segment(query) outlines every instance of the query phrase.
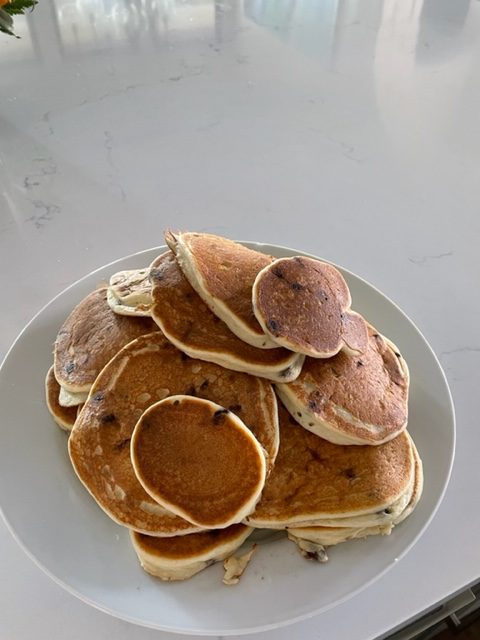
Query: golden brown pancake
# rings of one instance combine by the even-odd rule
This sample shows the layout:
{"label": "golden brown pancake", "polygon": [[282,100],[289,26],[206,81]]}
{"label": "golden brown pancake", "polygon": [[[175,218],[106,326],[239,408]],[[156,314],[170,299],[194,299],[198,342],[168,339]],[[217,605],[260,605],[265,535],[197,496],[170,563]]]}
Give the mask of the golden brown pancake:
{"label": "golden brown pancake", "polygon": [[215,562],[223,560],[237,549],[251,533],[253,529],[241,524],[235,524],[227,528],[219,530],[213,530],[170,538],[162,538],[131,532],[131,541],[144,570],[154,576],[164,580],[181,580],[189,578]]}
{"label": "golden brown pancake", "polygon": [[259,349],[246,343],[231,332],[227,325],[211,312],[184,276],[172,252],[168,251],[154,261],[150,273],[153,303],[150,312],[164,334],[172,343],[189,356],[216,363],[227,368],[245,372],[272,380],[286,382],[294,380],[300,372],[304,357],[282,348],[272,349]]}
{"label": "golden brown pancake", "polygon": [[361,356],[352,356],[342,352],[327,360],[306,358],[301,374],[293,383],[277,385],[277,392],[290,413],[303,427],[332,442],[340,444],[365,444],[378,445],[395,437],[407,426],[409,378],[407,365],[395,346],[382,336],[374,328],[368,327],[369,340],[367,348]]}
{"label": "golden brown pancake", "polygon": [[149,267],[144,269],[120,271],[111,276],[107,293],[107,300],[109,305],[114,312],[121,315],[138,316],[150,316],[151,298],[151,286],[149,278]]}
{"label": "golden brown pancake", "polygon": [[265,332],[278,344],[294,351],[316,358],[331,358],[343,348],[352,353],[362,353],[365,349],[368,341],[366,323],[360,315],[350,311],[351,299],[348,287],[343,277],[336,268],[329,264],[305,257],[296,256],[291,258],[282,258],[264,267],[257,276],[253,285],[252,299],[255,316]]}
{"label": "golden brown pancake", "polygon": [[255,527],[281,528],[311,524],[322,524],[323,519],[330,520],[380,512],[402,497],[412,484],[414,476],[414,461],[410,437],[405,433],[400,434],[397,438],[377,447],[335,445],[304,429],[291,418],[283,406],[279,404],[280,434],[281,445],[274,468],[267,480],[260,500],[253,514],[245,519],[245,523]]}
{"label": "golden brown pancake", "polygon": [[136,318],[117,315],[110,309],[106,299],[106,288],[100,288],[91,293],[76,306],[62,326],[56,338],[54,350],[54,370],[56,379],[62,387],[73,393],[88,392],[98,374],[108,361],[126,344],[144,334],[157,330],[157,325],[149,318]]}
{"label": "golden brown pancake", "polygon": [[155,402],[171,395],[184,394],[202,397],[230,409],[248,426],[267,453],[267,467],[272,467],[278,448],[278,420],[275,395],[271,385],[266,381],[246,374],[230,371],[214,364],[188,358],[171,344],[158,330],[157,332],[139,338],[125,347],[109,362],[96,379],[88,399],[74,426],[69,441],[70,456],[78,476],[102,508],[116,521],[140,532],[158,535],[174,535],[196,529],[179,518],[171,515],[167,521],[165,512],[145,491],[136,478],[130,459],[130,441],[136,423],[144,411]]}
{"label": "golden brown pancake", "polygon": [[274,348],[278,345],[264,333],[254,315],[252,305],[252,287],[257,273],[272,261],[272,257],[247,248],[237,243],[222,237],[201,233],[178,233],[166,232],[165,237],[168,246],[173,251],[182,270],[192,286],[216,316],[225,322],[232,332],[245,342],[259,348]]}
{"label": "golden brown pancake", "polygon": [[[415,472],[415,477],[410,498],[405,508],[391,520],[382,523],[381,518],[378,523],[371,526],[325,526],[293,527],[288,529],[288,537],[298,544],[305,540],[318,544],[329,546],[335,545],[352,539],[361,538],[373,535],[389,535],[394,527],[407,518],[413,511],[418,503],[422,493],[423,483],[423,474],[422,463],[414,443],[410,437],[414,458]],[[341,525],[342,519],[337,519]]]}
{"label": "golden brown pancake", "polygon": [[60,405],[58,400],[60,391],[60,387],[54,375],[53,364],[47,374],[45,382],[46,398],[47,407],[57,425],[66,431],[71,431],[72,428],[77,416],[77,414],[82,405],[67,407]]}
{"label": "golden brown pancake", "polygon": [[265,458],[262,448],[251,432],[236,415],[225,408],[208,400],[177,394],[156,403],[144,412],[136,425],[131,442],[131,459],[136,476],[149,495],[164,508],[203,528],[224,528],[239,522],[254,509],[265,482]]}

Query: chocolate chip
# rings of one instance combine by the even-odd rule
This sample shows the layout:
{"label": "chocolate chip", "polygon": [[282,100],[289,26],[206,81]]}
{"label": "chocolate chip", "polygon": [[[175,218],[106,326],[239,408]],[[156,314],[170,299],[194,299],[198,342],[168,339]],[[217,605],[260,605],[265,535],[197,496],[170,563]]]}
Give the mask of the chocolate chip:
{"label": "chocolate chip", "polygon": [[357,368],[358,367],[364,366],[364,363],[360,360],[358,360],[356,364],[357,364]]}
{"label": "chocolate chip", "polygon": [[174,400],[173,404],[174,406],[178,406],[180,403],[181,402],[177,399],[175,400]]}
{"label": "chocolate chip", "polygon": [[296,291],[300,291],[304,289],[305,287],[301,284],[297,282],[293,282],[291,285],[291,288]]}
{"label": "chocolate chip", "polygon": [[322,457],[316,450],[311,448],[312,447],[307,447],[308,452],[313,459],[318,462],[323,462],[323,458]]}
{"label": "chocolate chip", "polygon": [[401,354],[395,351],[396,352],[394,352],[397,357],[398,358],[400,358],[398,359],[402,358]]}
{"label": "chocolate chip", "polygon": [[301,412],[297,412],[297,416],[300,417],[302,416],[302,413]]}
{"label": "chocolate chip", "polygon": [[150,280],[155,280],[159,281],[163,279],[163,275],[161,270],[157,268],[154,268],[150,270]]}
{"label": "chocolate chip", "polygon": [[200,390],[204,390],[208,387],[209,383],[209,380],[207,379],[203,381],[200,386]]}
{"label": "chocolate chip", "polygon": [[229,410],[224,408],[225,409],[220,409],[216,411],[213,415],[212,420],[215,426],[223,423],[226,415],[229,413]]}
{"label": "chocolate chip", "polygon": [[283,273],[280,268],[276,267],[272,269],[272,274],[281,279],[284,277]]}
{"label": "chocolate chip", "polygon": [[355,471],[352,469],[354,468],[348,468],[344,470],[343,473],[346,477],[350,479],[354,479],[357,477]]}
{"label": "chocolate chip", "polygon": [[100,402],[104,400],[104,396],[105,397],[103,392],[98,392],[93,396],[93,400],[96,402]]}
{"label": "chocolate chip", "polygon": [[110,423],[115,421],[116,420],[116,416],[112,413],[108,414],[104,414],[100,419],[102,423]]}
{"label": "chocolate chip", "polygon": [[267,326],[270,332],[274,334],[277,334],[279,330],[279,322],[273,319],[269,319],[267,322]]}
{"label": "chocolate chip", "polygon": [[192,385],[185,391],[184,395],[187,395],[196,397],[197,393],[194,385]]}
{"label": "chocolate chip", "polygon": [[73,362],[69,362],[69,363],[65,365],[64,369],[67,374],[71,374],[75,368],[75,363]]}
{"label": "chocolate chip", "polygon": [[310,422],[308,423],[310,427],[313,427],[314,425],[314,423],[312,422]]}
{"label": "chocolate chip", "polygon": [[309,400],[308,405],[311,410],[314,411],[317,409],[317,401],[313,399],[311,400]]}

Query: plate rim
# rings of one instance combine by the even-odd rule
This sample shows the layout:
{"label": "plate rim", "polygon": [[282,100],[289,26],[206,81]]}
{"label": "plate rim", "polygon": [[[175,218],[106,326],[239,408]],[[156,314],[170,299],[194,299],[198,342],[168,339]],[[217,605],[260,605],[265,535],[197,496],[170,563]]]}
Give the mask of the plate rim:
{"label": "plate rim", "polygon": [[[420,336],[439,370],[447,392],[447,403],[452,425],[451,436],[451,452],[448,469],[442,489],[433,509],[415,536],[396,558],[390,562],[380,571],[360,586],[332,602],[310,611],[285,620],[237,629],[198,629],[163,626],[131,616],[102,605],[75,588],[56,575],[34,555],[23,541],[20,535],[10,523],[0,503],[0,515],[13,538],[30,560],[55,583],[83,602],[102,612],[135,625],[181,635],[194,635],[205,636],[220,635],[224,636],[247,635],[282,628],[311,618],[341,605],[369,587],[380,579],[407,554],[423,535],[435,517],[444,498],[450,482],[456,454],[456,443],[457,437],[455,404],[447,377],[440,361],[426,337],[405,311],[394,301],[373,284],[358,274],[332,261],[292,247],[268,242],[244,240],[234,240],[240,244],[261,250],[272,248],[284,251],[293,255],[301,255],[329,263],[344,273],[357,279],[365,286],[372,289],[391,304],[400,315],[404,317]],[[16,345],[28,329],[45,310],[63,295],[97,273],[124,261],[132,259],[154,251],[163,251],[167,249],[167,245],[160,245],[137,251],[115,259],[96,268],[79,278],[63,289],[43,305],[31,318],[20,331],[8,349],[0,364],[0,371],[2,371]]]}

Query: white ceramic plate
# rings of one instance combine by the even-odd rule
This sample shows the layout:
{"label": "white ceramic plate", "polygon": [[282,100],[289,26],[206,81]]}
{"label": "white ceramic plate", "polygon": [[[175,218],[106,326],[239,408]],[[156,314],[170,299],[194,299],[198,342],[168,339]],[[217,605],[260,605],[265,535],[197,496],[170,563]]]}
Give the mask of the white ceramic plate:
{"label": "white ceramic plate", "polygon": [[[114,523],[102,512],[77,479],[69,462],[66,435],[53,422],[44,404],[44,377],[52,361],[52,346],[58,329],[73,307],[102,281],[118,270],[145,267],[161,252],[156,248],[123,258],[97,270],[74,284],[55,298],[32,319],[9,351],[0,371],[0,405],[2,409],[2,425],[0,431],[0,504],[10,530],[28,555],[59,584],[86,602],[117,617],[145,626],[182,633],[213,635],[239,634],[274,628],[319,613],[347,599],[377,579],[411,548],[431,520],[444,494],[453,462],[455,438],[454,412],[450,392],[440,364],[426,341],[411,321],[388,299],[373,287],[353,274],[343,271],[351,290],[354,308],[399,346],[410,367],[411,384],[409,428],[424,462],[425,484],[423,497],[415,512],[389,536],[349,542],[329,551],[330,561],[325,565],[309,562],[300,557],[293,544],[283,539],[261,546],[238,586],[227,588],[221,582],[222,568],[217,564],[184,583],[162,583],[143,572],[130,545],[127,531]],[[302,253],[281,247],[244,243],[280,257]]]}

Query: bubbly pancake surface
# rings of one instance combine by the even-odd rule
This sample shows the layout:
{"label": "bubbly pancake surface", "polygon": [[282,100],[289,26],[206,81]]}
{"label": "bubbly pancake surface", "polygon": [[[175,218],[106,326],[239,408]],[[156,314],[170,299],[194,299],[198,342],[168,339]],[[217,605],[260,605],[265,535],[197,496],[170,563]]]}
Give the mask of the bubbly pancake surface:
{"label": "bubbly pancake surface", "polygon": [[169,251],[160,256],[153,262],[150,273],[153,303],[151,310],[152,316],[168,339],[188,355],[216,363],[230,369],[243,371],[278,381],[291,381],[298,376],[304,358],[283,348],[269,349],[259,349],[248,344],[239,338],[211,311],[192,287],[180,269],[173,253]]}
{"label": "bubbly pancake surface", "polygon": [[327,360],[306,358],[301,374],[295,381],[287,385],[277,384],[277,392],[294,418],[307,429],[328,440],[342,444],[379,444],[397,436],[407,426],[409,377],[407,365],[396,348],[373,329],[368,327],[369,340],[367,348],[361,356],[352,356],[342,352]]}
{"label": "bubbly pancake surface", "polygon": [[328,518],[337,518],[380,512],[405,493],[412,481],[414,470],[414,462],[409,436],[405,433],[400,434],[397,438],[377,447],[335,445],[309,432],[296,423],[283,407],[279,405],[281,447],[273,470],[266,482],[261,499],[252,515],[244,521],[255,527],[278,528]]}
{"label": "bubbly pancake surface", "polygon": [[349,311],[351,303],[350,293],[343,277],[337,269],[331,265],[309,258],[297,256],[297,257],[279,259],[268,265],[257,275],[253,287],[252,297],[255,316],[266,333],[279,344],[297,352],[303,353],[312,357],[327,358],[333,356],[343,347],[355,352],[363,352],[367,343],[367,330],[365,321],[360,316]]}
{"label": "bubbly pancake surface", "polygon": [[47,374],[45,382],[46,392],[46,398],[47,406],[53,418],[58,425],[66,431],[70,431],[76,419],[79,406],[75,406],[65,407],[59,404],[59,400],[60,386],[57,381],[54,374],[53,365],[51,366]]}
{"label": "bubbly pancake surface", "polygon": [[275,395],[271,385],[264,380],[249,375],[226,370],[217,365],[188,358],[171,344],[158,330],[157,332],[141,337],[128,345],[111,360],[97,378],[86,403],[76,422],[69,440],[70,456],[79,477],[102,508],[116,521],[141,532],[158,535],[176,535],[180,532],[197,530],[182,519],[170,514],[168,521],[164,511],[145,491],[136,478],[130,459],[130,440],[136,423],[144,411],[154,403],[171,395],[184,394],[206,398],[229,409],[239,416],[250,429],[267,453],[269,468],[273,465],[278,448],[278,424]]}
{"label": "bubbly pancake surface", "polygon": [[273,348],[277,345],[264,333],[253,313],[252,300],[252,287],[258,272],[273,260],[271,256],[252,250],[225,238],[209,234],[197,233],[175,233],[167,232],[164,239],[175,254],[180,266],[190,283],[214,313],[225,322],[234,333],[243,340],[259,348]]}
{"label": "bubbly pancake surface", "polygon": [[251,432],[234,413],[213,402],[191,396],[177,395],[158,402],[145,411],[136,425],[131,442],[131,457],[136,476],[149,494],[165,508],[199,526],[207,528],[223,528],[239,521],[252,511],[259,497],[265,481],[265,458],[261,447]]}
{"label": "bubbly pancake surface", "polygon": [[157,330],[157,325],[149,318],[136,318],[119,315],[113,312],[107,302],[107,288],[100,288],[91,293],[76,306],[62,326],[57,336],[54,349],[54,370],[57,381],[70,392],[87,392],[103,367],[124,345],[144,334]]}

